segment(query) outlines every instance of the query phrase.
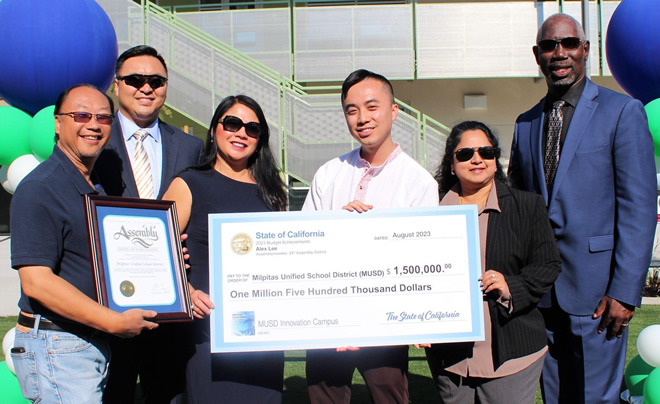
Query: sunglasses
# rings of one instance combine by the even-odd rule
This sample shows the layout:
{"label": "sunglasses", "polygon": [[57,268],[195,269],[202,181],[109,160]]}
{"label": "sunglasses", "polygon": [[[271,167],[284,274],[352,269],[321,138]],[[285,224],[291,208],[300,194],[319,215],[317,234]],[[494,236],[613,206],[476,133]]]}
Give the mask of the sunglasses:
{"label": "sunglasses", "polygon": [[583,41],[576,37],[567,37],[560,39],[546,39],[539,41],[537,45],[541,50],[543,52],[550,52],[555,50],[560,43],[565,50],[574,50],[578,48]]}
{"label": "sunglasses", "polygon": [[225,131],[232,132],[238,132],[244,126],[247,136],[254,138],[259,138],[261,132],[261,128],[260,124],[256,122],[252,122],[244,123],[241,119],[230,115],[226,115],[221,122]]}
{"label": "sunglasses", "polygon": [[132,75],[120,76],[115,77],[118,80],[122,80],[128,85],[137,89],[139,89],[143,87],[145,83],[148,83],[150,87],[154,90],[165,85],[168,81],[168,79],[159,75],[153,75],[131,74]]}
{"label": "sunglasses", "polygon": [[71,112],[67,113],[59,113],[55,115],[66,115],[72,117],[76,123],[85,123],[83,124],[89,123],[93,115],[99,124],[107,125],[111,125],[113,121],[114,115],[110,114],[94,114],[87,112]]}
{"label": "sunglasses", "polygon": [[488,160],[495,159],[496,155],[496,149],[491,146],[481,146],[483,147],[467,148],[462,148],[455,151],[455,155],[456,159],[460,162],[464,162],[472,159],[476,150],[482,158]]}

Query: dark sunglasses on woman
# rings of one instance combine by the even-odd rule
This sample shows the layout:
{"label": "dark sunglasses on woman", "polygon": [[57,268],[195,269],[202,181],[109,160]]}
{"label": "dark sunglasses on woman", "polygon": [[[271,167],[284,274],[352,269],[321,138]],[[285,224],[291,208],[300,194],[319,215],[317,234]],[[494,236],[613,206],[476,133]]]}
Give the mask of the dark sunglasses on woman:
{"label": "dark sunglasses on woman", "polygon": [[239,118],[231,115],[226,115],[221,122],[225,131],[233,132],[237,132],[244,126],[247,136],[254,138],[259,138],[261,131],[261,127],[259,123],[255,122],[251,122],[245,123]]}
{"label": "dark sunglasses on woman", "polygon": [[454,154],[459,162],[464,162],[472,159],[473,156],[476,150],[482,158],[488,160],[495,159],[496,155],[496,151],[494,147],[490,146],[481,146],[483,147],[465,148],[457,149]]}

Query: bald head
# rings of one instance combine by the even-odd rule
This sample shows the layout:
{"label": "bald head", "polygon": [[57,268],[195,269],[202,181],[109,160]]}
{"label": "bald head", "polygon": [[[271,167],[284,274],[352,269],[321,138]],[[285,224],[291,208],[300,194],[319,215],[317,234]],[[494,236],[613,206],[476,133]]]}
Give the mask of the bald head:
{"label": "bald head", "polygon": [[536,43],[537,43],[544,38],[544,33],[547,31],[548,27],[552,26],[555,24],[560,23],[572,25],[576,32],[579,39],[584,40],[585,38],[585,34],[580,23],[576,19],[569,15],[561,13],[556,13],[547,18],[540,27],[537,33]]}
{"label": "bald head", "polygon": [[586,73],[585,65],[588,58],[589,42],[585,40],[584,32],[580,24],[571,16],[564,14],[554,14],[544,21],[538,32],[536,44],[532,49],[540,69],[546,78],[549,91],[558,96],[582,81]]}

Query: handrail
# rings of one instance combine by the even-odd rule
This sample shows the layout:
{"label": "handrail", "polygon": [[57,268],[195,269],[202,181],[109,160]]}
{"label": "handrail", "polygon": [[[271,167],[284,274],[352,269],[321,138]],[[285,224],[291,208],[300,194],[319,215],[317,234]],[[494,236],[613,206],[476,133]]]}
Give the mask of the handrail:
{"label": "handrail", "polygon": [[271,0],[269,1],[255,1],[233,2],[229,4],[223,3],[201,4],[190,4],[184,5],[162,6],[175,13],[184,12],[188,10],[201,11],[211,11],[233,9],[244,7],[283,8],[288,8],[297,7],[299,3],[307,6],[311,3],[318,3],[321,5],[360,5],[411,4],[415,0]]}
{"label": "handrail", "polygon": [[304,87],[255,59],[242,53],[183,19],[159,6],[149,2],[149,11],[150,11],[181,29],[190,35],[206,43],[211,44],[222,50],[224,55],[237,62],[240,62],[242,66],[250,68],[254,72],[267,76],[285,86],[296,90],[303,94],[305,93]]}
{"label": "handrail", "polygon": [[[240,65],[240,69],[272,85],[273,90],[279,88],[278,115],[268,122],[279,126],[280,146],[279,152],[281,167],[284,174],[306,182],[310,179],[309,166],[299,173],[300,168],[290,158],[287,139],[303,144],[317,144],[316,140],[311,141],[300,133],[293,133],[297,130],[291,126],[289,115],[293,110],[286,104],[292,101],[301,106],[307,105],[312,108],[334,108],[338,105],[341,86],[337,84],[304,86],[255,59],[237,50],[228,44],[197,27],[186,20],[177,12],[178,6],[171,11],[147,0],[141,0],[142,43],[150,43],[149,36],[153,34],[149,26],[151,21],[159,25],[167,25],[175,32],[185,36],[187,40],[198,41],[200,45],[232,64]],[[401,108],[401,122],[397,125],[405,131],[412,156],[426,167],[428,142],[433,142],[433,160],[437,159],[438,146],[442,144],[449,128],[402,101],[396,100]],[[208,87],[214,80],[213,76],[197,76],[174,63],[170,67],[193,84]],[[208,123],[200,121],[199,117],[191,116],[192,111],[184,112],[181,108],[168,103],[169,107],[205,127]],[[343,144],[354,147],[354,142],[350,137],[344,141],[328,139],[328,144]],[[270,3],[297,4],[298,0],[281,0]],[[330,102],[328,95],[337,100]],[[211,88],[211,97],[215,93]],[[233,6],[242,3],[232,3]]]}
{"label": "handrail", "polygon": [[[149,11],[182,29],[188,34],[200,40],[214,45],[224,51],[225,55],[240,63],[244,66],[250,67],[253,71],[268,76],[289,88],[294,89],[302,95],[308,95],[310,91],[321,91],[341,89],[341,86],[303,86],[253,58],[246,55],[209,34],[164,8],[148,1],[147,5]],[[407,110],[415,111],[420,118],[425,115],[416,109],[408,105],[397,99],[397,103],[406,107]],[[280,0],[271,3],[298,3],[304,0]],[[448,130],[446,126],[428,117],[431,122],[437,122],[438,126]],[[245,4],[243,3],[232,3],[231,6]],[[327,0],[305,0],[306,1],[329,1]],[[174,6],[175,9],[184,6]],[[264,2],[264,4],[269,4],[272,2]],[[254,4],[256,3],[244,3],[246,4]],[[332,0],[335,1],[343,1],[341,0]]]}
{"label": "handrail", "polygon": [[270,0],[272,1],[250,2],[233,2],[229,4],[222,3],[204,4],[197,4],[181,5],[167,6],[172,8],[175,13],[191,9],[197,9],[194,11],[204,11],[208,10],[210,11],[222,9],[249,6],[266,6],[269,8],[279,8],[273,6],[282,5],[281,8],[288,8],[291,4],[291,0]]}

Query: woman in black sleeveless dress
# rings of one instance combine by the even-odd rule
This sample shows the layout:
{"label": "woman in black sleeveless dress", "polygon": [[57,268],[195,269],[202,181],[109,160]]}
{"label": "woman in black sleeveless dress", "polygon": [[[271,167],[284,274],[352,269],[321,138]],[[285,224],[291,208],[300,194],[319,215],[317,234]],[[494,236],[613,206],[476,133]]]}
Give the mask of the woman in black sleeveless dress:
{"label": "woman in black sleeveless dress", "polygon": [[209,315],[214,306],[209,297],[208,232],[208,213],[224,213],[278,211],[286,209],[286,193],[269,145],[269,129],[262,109],[252,98],[242,95],[226,97],[218,106],[211,122],[206,144],[204,161],[200,166],[182,172],[171,184],[163,199],[176,201],[177,212],[180,226],[188,236],[186,243],[190,256],[189,282],[195,319],[189,343],[194,345],[194,353],[188,363],[186,371],[188,404],[217,402],[270,403],[281,403],[284,366],[284,352],[259,352],[211,354]]}

